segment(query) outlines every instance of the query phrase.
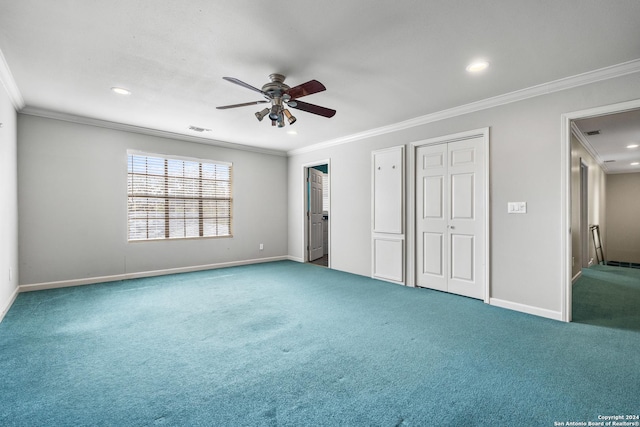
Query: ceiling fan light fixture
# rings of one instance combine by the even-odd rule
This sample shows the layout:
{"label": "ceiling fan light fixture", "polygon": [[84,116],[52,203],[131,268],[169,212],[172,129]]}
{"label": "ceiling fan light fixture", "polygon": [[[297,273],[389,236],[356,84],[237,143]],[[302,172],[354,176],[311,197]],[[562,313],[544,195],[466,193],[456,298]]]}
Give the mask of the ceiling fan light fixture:
{"label": "ceiling fan light fixture", "polygon": [[277,121],[280,116],[280,114],[281,106],[274,104],[271,109],[269,116],[272,121]]}
{"label": "ceiling fan light fixture", "polygon": [[283,112],[289,122],[290,125],[293,125],[296,121],[297,119],[290,113],[288,109],[284,109]]}
{"label": "ceiling fan light fixture", "polygon": [[255,115],[258,120],[258,121],[262,121],[264,117],[268,115],[270,110],[267,108],[266,108],[261,111],[255,113]]}

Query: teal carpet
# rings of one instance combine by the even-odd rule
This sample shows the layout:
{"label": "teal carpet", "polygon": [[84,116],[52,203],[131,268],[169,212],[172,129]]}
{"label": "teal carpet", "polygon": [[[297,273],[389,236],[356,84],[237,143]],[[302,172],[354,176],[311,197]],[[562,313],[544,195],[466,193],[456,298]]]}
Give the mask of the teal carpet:
{"label": "teal carpet", "polygon": [[599,415],[640,414],[640,336],[636,328],[619,329],[582,323],[566,324],[494,307],[475,300],[429,290],[408,288],[310,265],[284,261],[258,265],[20,294],[0,326],[0,426],[443,426],[553,426],[555,422],[597,421]]}
{"label": "teal carpet", "polygon": [[640,269],[616,267],[601,265],[595,265],[587,269],[583,269],[582,274],[573,287],[573,321],[581,323],[633,330],[640,332]]}

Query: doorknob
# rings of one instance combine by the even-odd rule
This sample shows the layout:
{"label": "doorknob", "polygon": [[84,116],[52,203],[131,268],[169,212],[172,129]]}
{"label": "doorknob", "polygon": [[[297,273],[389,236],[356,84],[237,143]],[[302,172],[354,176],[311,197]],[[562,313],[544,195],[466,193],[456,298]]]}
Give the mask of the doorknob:
{"label": "doorknob", "polygon": [[450,229],[455,229],[455,226],[449,226]]}

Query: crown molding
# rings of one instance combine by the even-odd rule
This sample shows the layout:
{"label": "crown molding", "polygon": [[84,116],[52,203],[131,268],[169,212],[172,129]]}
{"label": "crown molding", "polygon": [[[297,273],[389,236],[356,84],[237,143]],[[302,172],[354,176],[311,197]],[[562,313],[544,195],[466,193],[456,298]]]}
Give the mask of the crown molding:
{"label": "crown molding", "polygon": [[474,102],[460,106],[425,115],[412,119],[327,141],[286,152],[288,156],[292,156],[377,136],[398,131],[491,108],[581,86],[640,72],[640,58],[630,61],[568,77]]}
{"label": "crown molding", "polygon": [[25,107],[25,102],[19,90],[4,56],[0,49],[0,82],[5,89],[8,94],[11,101],[16,111],[19,111]]}
{"label": "crown molding", "polygon": [[30,106],[27,106],[18,111],[22,114],[64,121],[98,127],[152,136],[195,143],[204,144],[224,148],[277,156],[286,157],[286,152],[277,150],[267,149],[257,147],[194,136],[138,126],[109,121],[39,108]]}
{"label": "crown molding", "polygon": [[571,132],[585,149],[594,159],[601,169],[606,173],[610,173],[606,164],[602,159],[602,158],[595,148],[591,144],[588,139],[576,125],[575,121],[570,121]]}

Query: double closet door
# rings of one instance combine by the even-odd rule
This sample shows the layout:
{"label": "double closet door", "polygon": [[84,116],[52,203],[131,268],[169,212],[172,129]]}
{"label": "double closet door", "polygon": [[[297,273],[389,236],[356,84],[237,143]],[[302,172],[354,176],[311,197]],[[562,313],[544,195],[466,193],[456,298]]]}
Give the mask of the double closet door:
{"label": "double closet door", "polygon": [[486,237],[485,212],[485,173],[485,151],[482,136],[468,139],[434,145],[418,146],[416,152],[416,282],[420,286],[480,299],[485,299],[485,241]]}

